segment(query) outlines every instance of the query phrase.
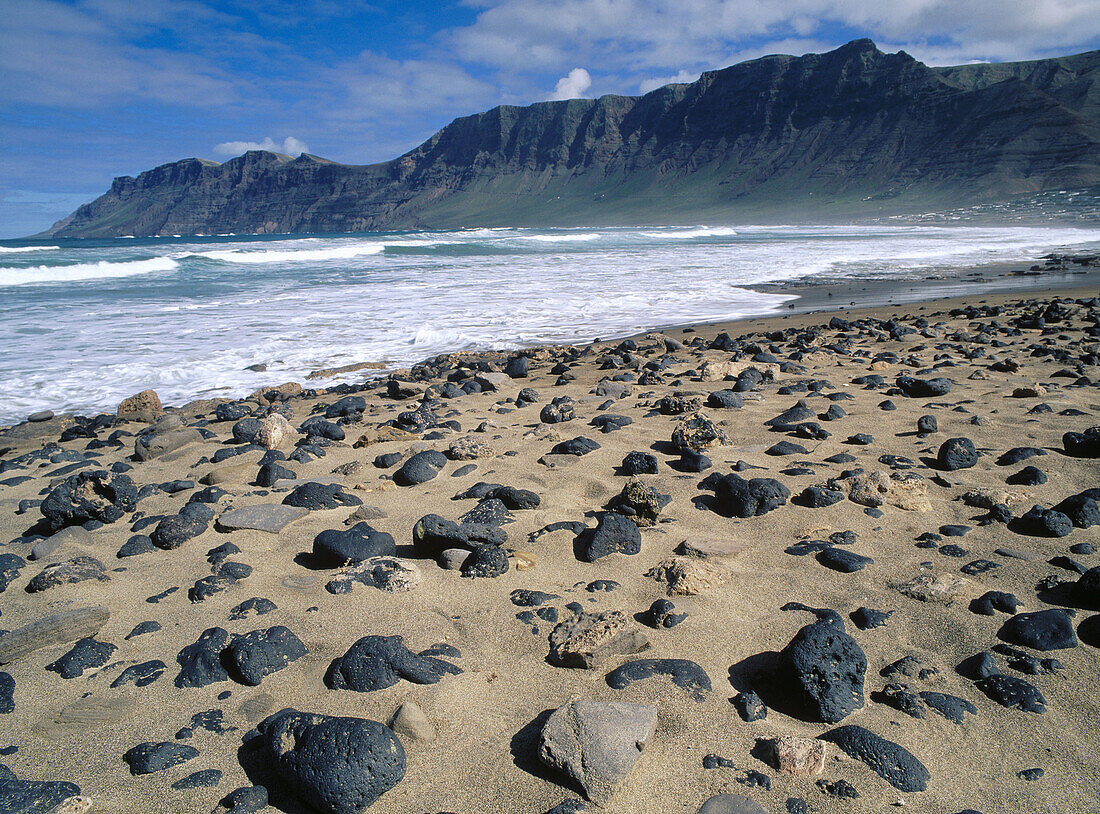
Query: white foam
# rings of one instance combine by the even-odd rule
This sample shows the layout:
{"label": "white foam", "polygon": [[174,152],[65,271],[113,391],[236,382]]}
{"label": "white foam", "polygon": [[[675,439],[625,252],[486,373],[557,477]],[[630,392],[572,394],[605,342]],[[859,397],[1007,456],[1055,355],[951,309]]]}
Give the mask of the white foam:
{"label": "white foam", "polygon": [[157,257],[149,259],[119,262],[101,261],[94,263],[75,264],[54,266],[35,266],[23,268],[0,267],[0,287],[73,282],[133,276],[160,271],[170,271],[178,268],[178,263],[170,257]]}
{"label": "white foam", "polygon": [[692,229],[672,229],[656,232],[641,232],[640,234],[646,237],[661,239],[691,239],[703,237],[718,237],[735,236],[739,233],[735,229],[728,227],[701,227]]}
{"label": "white foam", "polygon": [[59,250],[60,246],[37,246],[15,247],[6,247],[0,246],[0,254],[16,254],[36,251]]}
{"label": "white foam", "polygon": [[597,233],[579,233],[575,234],[565,234],[535,235],[527,237],[527,239],[548,243],[587,242],[599,239],[604,235]]}
{"label": "white foam", "polygon": [[226,263],[266,264],[275,263],[317,262],[333,260],[348,259],[356,257],[380,254],[385,250],[385,243],[368,243],[320,249],[306,250],[272,250],[250,251],[234,250],[199,252],[195,256]]}

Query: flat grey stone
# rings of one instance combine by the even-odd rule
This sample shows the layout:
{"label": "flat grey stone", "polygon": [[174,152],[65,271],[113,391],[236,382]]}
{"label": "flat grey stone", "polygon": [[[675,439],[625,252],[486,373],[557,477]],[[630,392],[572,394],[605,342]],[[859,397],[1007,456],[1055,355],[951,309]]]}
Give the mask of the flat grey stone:
{"label": "flat grey stone", "polygon": [[308,509],[280,504],[261,504],[231,509],[223,513],[217,520],[217,527],[229,531],[246,529],[278,533],[289,524],[309,514]]}
{"label": "flat grey stone", "polygon": [[135,443],[135,455],[139,460],[144,461],[159,457],[194,442],[199,442],[203,440],[203,436],[197,429],[185,428],[138,437]]}
{"label": "flat grey stone", "polygon": [[768,814],[767,810],[757,802],[741,795],[727,794],[720,794],[706,800],[696,814]]}
{"label": "flat grey stone", "polygon": [[64,611],[54,615],[42,618],[0,636],[0,664],[7,664],[33,651],[45,646],[66,643],[95,635],[110,617],[107,607],[93,606]]}
{"label": "flat grey stone", "polygon": [[618,702],[602,702],[573,699],[553,713],[545,724],[540,737],[539,756],[544,763],[568,775],[580,785],[588,799],[601,806],[608,803],[629,774],[654,734],[657,721],[656,705]]}
{"label": "flat grey stone", "polygon": [[65,545],[86,546],[92,544],[92,536],[88,531],[79,526],[69,526],[38,542],[32,549],[29,559],[34,560],[44,559]]}

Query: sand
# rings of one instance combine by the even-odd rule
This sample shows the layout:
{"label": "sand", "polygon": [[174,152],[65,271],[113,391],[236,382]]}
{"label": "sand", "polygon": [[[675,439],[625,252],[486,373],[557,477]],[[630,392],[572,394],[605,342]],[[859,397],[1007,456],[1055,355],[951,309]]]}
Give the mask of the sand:
{"label": "sand", "polygon": [[[960,300],[848,311],[845,319],[927,318],[930,329],[895,340],[851,333],[864,356],[819,351],[802,360],[806,373],[778,373],[733,410],[703,408],[731,440],[707,452],[715,468],[702,474],[678,472],[667,446],[679,418],[652,409],[658,398],[679,391],[705,396],[730,384],[692,376],[703,360],[728,361],[730,353],[691,347],[675,351],[661,384],[639,385],[605,412],[593,390],[602,378],[625,371],[600,367],[617,341],[590,346],[569,366],[575,380],[559,386],[550,370],[563,352],[535,354],[529,377],[437,404],[437,415],[462,427],[437,439],[351,445],[355,438],[418,404],[387,397],[385,386],[364,391],[368,409],[323,458],[291,466],[301,478],[337,478],[348,491],[385,514],[369,524],[394,536],[401,556],[418,565],[424,579],[412,592],[389,594],[367,586],[336,596],[323,589],[338,569],[312,569],[301,562],[318,532],[342,527],[352,508],[313,511],[278,534],[210,529],[176,549],[117,560],[136,514],[92,531],[86,545],[65,544],[43,562],[94,555],[111,569],[109,582],[89,581],[30,594],[23,589],[44,563],[31,561],[0,597],[0,624],[9,630],[69,607],[101,603],[112,615],[96,638],[119,646],[107,664],[68,681],[44,668],[72,645],[49,646],[1,667],[15,678],[15,711],[0,717],[0,746],[19,747],[2,759],[23,780],[71,780],[104,812],[209,812],[234,788],[267,783],[277,811],[311,811],[262,769],[241,766],[242,737],[263,717],[283,708],[388,721],[401,702],[416,701],[438,732],[431,742],[406,741],[407,775],[370,808],[387,812],[541,812],[580,795],[574,785],[539,762],[535,750],[543,714],[576,697],[657,704],[657,732],[606,812],[695,812],[708,797],[723,792],[748,795],[771,812],[783,812],[788,798],[804,798],[816,812],[880,812],[898,803],[922,812],[1065,812],[1097,809],[1100,652],[1093,643],[1051,653],[1064,667],[1055,675],[1026,676],[1047,698],[1042,715],[999,707],[953,668],[965,658],[993,646],[1006,614],[986,618],[969,611],[966,597],[949,605],[914,601],[890,586],[928,572],[959,575],[960,565],[985,557],[1001,566],[973,578],[974,592],[1011,591],[1027,612],[1056,606],[1039,600],[1034,586],[1047,575],[1078,576],[1047,561],[1065,554],[1092,568],[1100,557],[1068,554],[1072,543],[1100,542],[1096,527],[1055,539],[1017,534],[958,499],[971,488],[1005,489],[1017,494],[1016,515],[1098,484],[1098,461],[1062,455],[1062,434],[1099,424],[1096,389],[1053,374],[1072,365],[1030,354],[1037,342],[1081,355],[1090,314],[1080,305],[1055,334],[1026,329],[969,360],[973,323],[947,314]],[[866,706],[845,718],[909,749],[931,772],[926,792],[904,793],[830,745],[823,778],[851,782],[860,798],[837,801],[808,780],[784,776],[759,757],[758,741],[783,735],[817,736],[835,727],[771,710],[763,721],[744,723],[730,701],[740,691],[767,681],[756,671],[814,617],[779,609],[791,600],[837,611],[867,657]],[[705,670],[713,686],[702,704],[661,676],[615,690],[604,680],[610,669],[640,656],[617,656],[591,670],[556,667],[546,661],[551,623],[524,624],[508,595],[518,587],[556,594],[555,608],[576,600],[590,611],[623,610],[630,618],[667,594],[647,573],[686,539],[737,543],[744,550],[720,564],[725,582],[697,596],[671,598],[688,619],[672,629],[645,629],[652,647],[639,657],[691,659]],[[886,504],[877,518],[849,499],[822,510],[787,504],[763,516],[733,520],[706,508],[699,482],[742,461],[759,468],[742,474],[778,478],[794,495],[849,468],[884,469],[880,455],[908,456],[926,482],[930,511],[908,511]],[[506,548],[532,554],[536,566],[490,579],[467,579],[419,555],[411,545],[415,521],[429,512],[454,520],[477,503],[451,498],[480,480],[531,490],[542,498],[538,509],[514,511]],[[309,654],[250,688],[230,680],[199,688],[176,688],[176,654],[211,626],[238,633],[285,624],[305,643]],[[594,520],[628,480],[616,468],[632,450],[655,454],[660,470],[640,478],[671,498],[657,525],[641,529],[641,553],[578,562],[570,530],[531,536],[551,523]],[[371,694],[326,688],[323,679],[330,662],[367,634],[401,635],[414,652],[443,641],[460,649],[462,674],[423,686],[404,681]],[[932,712],[917,720],[872,697],[887,681],[878,670],[910,654],[939,673],[911,687],[961,696],[978,708],[959,726]],[[464,461],[449,461],[437,478],[416,487],[400,487],[371,463],[379,453],[441,449],[468,435],[496,450],[468,475],[453,476]],[[150,462],[133,461],[133,439],[99,450],[103,467],[126,460],[137,485],[200,477],[217,467],[197,461],[225,447],[232,423],[212,422],[215,437]],[[852,395],[826,441],[809,441],[767,431],[764,422],[804,398],[816,413],[830,406],[820,395],[776,393],[780,387],[816,378]],[[199,757],[162,772],[132,777],[121,755],[139,742],[170,741],[195,713],[220,708],[234,732],[193,734]],[[60,464],[4,472],[34,479],[0,489],[0,532],[7,552],[26,557],[35,541],[22,536],[41,516],[37,508],[16,515],[20,501],[41,499]],[[850,549],[875,561],[860,572],[841,574],[783,549],[847,529],[858,535]],[[239,547],[252,575],[200,603],[188,602],[188,587],[211,572],[205,553],[227,541]],[[763,333],[827,324],[829,314],[798,314],[665,332],[678,342]],[[951,361],[934,372],[955,383],[945,398],[907,398],[851,384],[854,378],[877,372],[888,381]],[[923,462],[950,436],[969,436],[982,454],[976,466],[933,481],[940,473]],[[1006,487],[1005,478],[1025,465],[998,466],[997,455],[1019,445],[1040,447],[1048,454],[1029,460],[1049,476],[1042,486]],[[0,441],[6,460],[56,440],[64,419],[12,429]],[[972,526],[956,543],[970,552],[961,560],[915,546],[916,538],[945,524]],[[232,494],[215,509],[281,501],[287,492],[258,489],[240,477],[219,485]],[[109,688],[124,667],[151,659],[167,663],[167,674],[146,687]],[[136,510],[146,517],[175,514],[192,492],[148,496]],[[577,400],[575,421],[540,425],[539,409],[562,394]],[[286,401],[294,428],[338,395],[319,393]],[[584,435],[601,446],[584,457],[545,457],[556,442]],[[884,627],[860,632],[847,616],[861,606],[894,612]],[[1009,292],[969,300],[1006,306],[999,324],[1036,309]],[[225,772],[217,787],[176,791],[169,784],[210,767]],[[278,610],[231,623],[229,609],[252,597],[268,597]],[[643,365],[667,353],[662,336],[640,337],[635,355]],[[630,416],[634,423],[606,435],[588,423],[603,412]],[[781,439],[805,445],[808,454],[777,458],[764,452]],[[1031,299],[1096,297],[1096,287],[1026,295]],[[541,401],[518,409],[510,402],[524,386],[538,390]],[[927,437],[915,435],[917,418],[935,414],[940,431]],[[919,364],[872,364],[871,356],[886,350]],[[771,790],[741,784],[749,769],[771,777]],[[125,640],[137,623],[159,621],[162,630]],[[730,759],[736,768],[704,769],[708,752]],[[994,554],[1001,546],[1033,552],[1031,562]],[[988,370],[993,358],[1018,361],[1014,374]],[[1013,389],[1038,384],[1046,395],[1012,398]],[[584,589],[593,580],[614,580],[620,587],[610,592]],[[193,423],[212,406],[171,411]],[[363,465],[354,475],[333,475],[333,469],[356,460]],[[844,443],[855,432],[874,436],[867,447]],[[844,451],[857,460],[841,466],[823,460]],[[1016,772],[1043,768],[1040,780],[1025,782]],[[84,451],[88,438],[60,443],[62,449]],[[803,463],[813,474],[785,475],[780,470]],[[153,605],[146,599],[173,587],[180,589]],[[148,425],[128,421],[117,426],[135,434]],[[227,463],[257,463],[258,451]],[[1028,412],[1043,401],[1053,412]],[[1092,614],[1078,609],[1074,626]]]}

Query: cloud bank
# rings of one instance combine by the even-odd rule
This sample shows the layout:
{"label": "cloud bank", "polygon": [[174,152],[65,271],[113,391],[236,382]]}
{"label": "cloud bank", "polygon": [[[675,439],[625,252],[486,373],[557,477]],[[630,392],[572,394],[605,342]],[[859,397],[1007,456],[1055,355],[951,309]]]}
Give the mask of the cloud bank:
{"label": "cloud bank", "polygon": [[280,146],[271,138],[266,136],[262,142],[248,141],[232,141],[220,143],[213,147],[213,152],[218,155],[229,157],[237,156],[249,151],[258,150],[281,153],[295,157],[308,151],[308,146],[302,141],[292,136],[287,136]]}
{"label": "cloud bank", "polygon": [[585,92],[592,84],[591,76],[585,68],[573,68],[565,77],[558,80],[553,94],[549,97],[549,101],[558,101],[578,98],[582,98]]}

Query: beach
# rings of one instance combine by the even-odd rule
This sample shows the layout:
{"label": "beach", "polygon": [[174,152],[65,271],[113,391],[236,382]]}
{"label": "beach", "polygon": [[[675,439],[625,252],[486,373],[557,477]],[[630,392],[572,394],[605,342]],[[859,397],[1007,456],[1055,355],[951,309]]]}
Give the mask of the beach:
{"label": "beach", "polygon": [[[1097,755],[1100,581],[1095,495],[1067,501],[1098,484],[1100,441],[1084,432],[1099,423],[1096,268],[1022,276],[1019,262],[951,278],[757,289],[801,297],[768,318],[680,325],[597,342],[439,355],[411,368],[322,389],[324,382],[268,380],[250,396],[165,407],[147,393],[100,420],[41,415],[0,432],[0,533],[6,542],[0,610],[2,670],[12,677],[12,709],[0,717],[4,762],[22,780],[74,783],[96,811],[213,811],[234,790],[263,785],[275,810],[306,813],[322,791],[375,778],[373,812],[696,812],[713,795],[742,795],[769,812],[1061,812],[1100,809],[1100,759]],[[366,757],[354,777],[302,778],[267,737],[283,709],[392,724],[405,759],[402,772]],[[572,701],[633,704],[656,721],[626,765],[602,778],[598,752],[631,737],[612,728],[570,777],[545,730],[550,714]],[[780,770],[771,743],[785,735],[825,744],[823,766],[798,777]],[[346,656],[367,637],[389,637],[381,678]],[[573,622],[595,625],[572,659],[551,654]],[[80,653],[73,678],[59,675],[58,660],[89,638]],[[169,744],[138,774],[139,744]],[[876,736],[852,746],[853,725]]]}

